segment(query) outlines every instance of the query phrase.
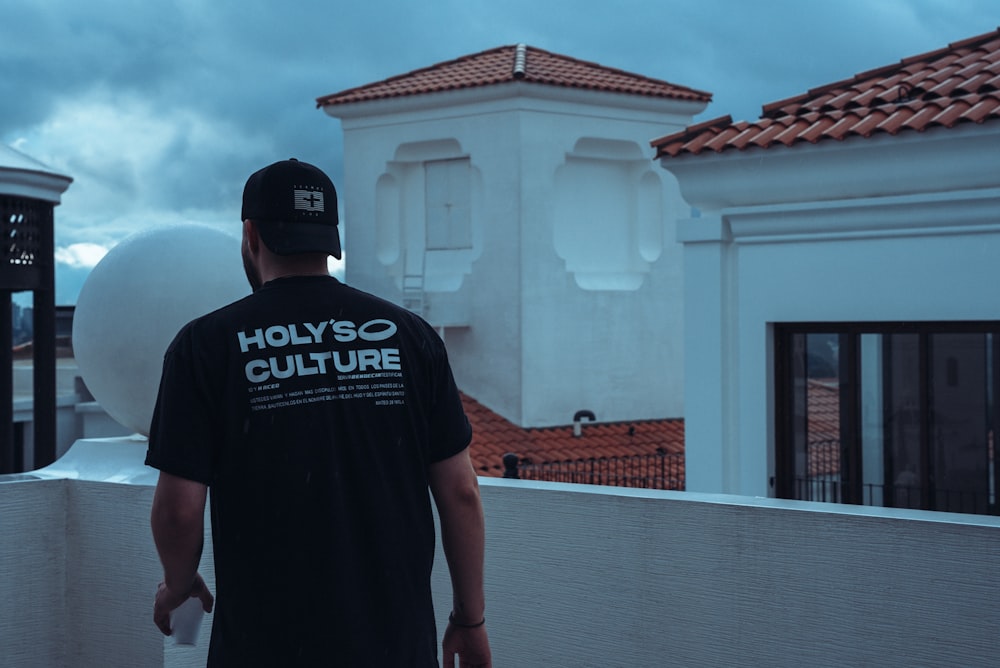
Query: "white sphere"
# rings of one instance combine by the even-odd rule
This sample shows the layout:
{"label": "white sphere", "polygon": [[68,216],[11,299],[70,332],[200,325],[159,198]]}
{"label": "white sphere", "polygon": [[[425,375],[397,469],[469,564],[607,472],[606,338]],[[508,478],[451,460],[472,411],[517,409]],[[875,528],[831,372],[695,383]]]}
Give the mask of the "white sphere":
{"label": "white sphere", "polygon": [[132,235],[110,250],[90,274],[81,290],[75,310],[72,333],[74,352],[81,376],[95,399],[111,417],[127,428],[148,436],[166,349],[181,327],[195,318],[245,296],[250,292],[242,265],[239,239],[213,228],[199,225],[181,225],[161,228]]}

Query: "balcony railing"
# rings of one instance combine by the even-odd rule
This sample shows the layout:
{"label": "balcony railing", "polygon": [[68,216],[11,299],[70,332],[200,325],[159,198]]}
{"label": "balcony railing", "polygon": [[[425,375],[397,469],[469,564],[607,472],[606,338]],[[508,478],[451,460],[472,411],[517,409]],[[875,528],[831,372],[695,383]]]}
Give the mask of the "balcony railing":
{"label": "balcony railing", "polygon": [[654,454],[613,457],[595,457],[554,461],[533,462],[518,458],[514,467],[507,467],[504,477],[542,481],[679,491],[685,490],[685,454],[660,451]]}
{"label": "balcony railing", "polygon": [[[998,514],[994,489],[973,490],[902,484],[857,483],[846,479],[841,460],[841,442],[837,439],[810,440],[806,451],[805,468],[809,475],[794,478],[794,498],[800,500],[836,503],[850,503],[864,505],[981,514]],[[992,440],[988,452],[992,466]],[[982,471],[984,479],[988,472]]]}
{"label": "balcony railing", "polygon": [[926,490],[918,486],[890,485],[867,483],[860,485],[860,498],[854,498],[857,493],[853,484],[834,475],[795,478],[795,498],[799,500],[835,503],[853,503],[864,505],[981,514],[998,514],[993,493],[937,488]]}

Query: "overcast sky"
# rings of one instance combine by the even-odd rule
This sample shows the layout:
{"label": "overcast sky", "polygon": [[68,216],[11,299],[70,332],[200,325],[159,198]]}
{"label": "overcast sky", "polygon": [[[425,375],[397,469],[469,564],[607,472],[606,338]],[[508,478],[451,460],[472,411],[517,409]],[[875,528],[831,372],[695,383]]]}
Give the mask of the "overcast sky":
{"label": "overcast sky", "polygon": [[132,232],[175,222],[205,223],[238,232],[240,196],[247,175],[267,163],[293,156],[319,165],[339,184],[343,173],[341,124],[314,107],[317,97],[493,47],[524,42],[531,46],[711,92],[715,100],[696,121],[729,114],[739,121],[757,119],[762,105],[1000,27],[1000,0],[687,0],[506,0],[462,0],[334,2],[330,0],[175,0],[167,2],[112,0],[2,0],[0,16],[0,141],[75,179],[56,210],[57,304],[73,303],[87,271],[107,249]]}

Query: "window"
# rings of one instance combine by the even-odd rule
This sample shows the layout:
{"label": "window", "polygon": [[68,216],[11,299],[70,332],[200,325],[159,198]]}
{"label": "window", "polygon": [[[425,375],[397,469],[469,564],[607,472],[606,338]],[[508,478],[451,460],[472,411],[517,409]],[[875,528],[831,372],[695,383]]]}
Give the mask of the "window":
{"label": "window", "polygon": [[956,323],[888,323],[784,324],[775,326],[777,451],[775,484],[777,496],[784,498],[997,515],[996,493],[998,475],[993,456],[993,441],[999,415],[996,388],[1000,380],[1000,322],[964,322]]}
{"label": "window", "polygon": [[470,190],[470,168],[468,158],[457,159],[430,161],[425,163],[426,246],[427,250],[448,250],[472,248]]}
{"label": "window", "polygon": [[[51,285],[43,269],[52,264],[53,203],[19,197],[0,196],[0,287],[16,291],[33,289]],[[43,261],[48,256],[48,262]]]}

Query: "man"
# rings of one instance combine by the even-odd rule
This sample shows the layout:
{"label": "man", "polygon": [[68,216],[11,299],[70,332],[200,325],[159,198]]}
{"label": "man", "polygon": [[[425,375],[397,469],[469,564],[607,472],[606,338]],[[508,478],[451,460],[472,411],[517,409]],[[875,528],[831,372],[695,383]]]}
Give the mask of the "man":
{"label": "man", "polygon": [[408,311],[347,286],[328,275],[327,256],[341,257],[335,189],[329,178],[316,167],[293,159],[270,165],[250,176],[244,189],[242,257],[254,294],[187,324],[167,349],[146,462],[160,471],[150,522],[165,576],[155,599],[154,622],[170,636],[170,612],[192,596],[210,612],[214,599],[198,573],[207,492],[210,488],[217,594],[209,652],[209,666],[437,666],[437,643],[430,584],[435,535],[428,488],[438,506],[444,550],[452,578],[454,605],[443,643],[445,665],[491,666],[491,655],[484,623],[483,564],[484,526],[477,482],[467,451],[472,432],[462,409],[442,341],[424,321]]}

